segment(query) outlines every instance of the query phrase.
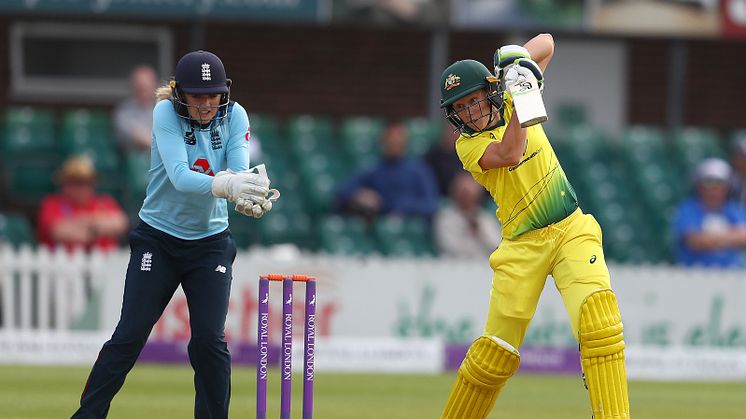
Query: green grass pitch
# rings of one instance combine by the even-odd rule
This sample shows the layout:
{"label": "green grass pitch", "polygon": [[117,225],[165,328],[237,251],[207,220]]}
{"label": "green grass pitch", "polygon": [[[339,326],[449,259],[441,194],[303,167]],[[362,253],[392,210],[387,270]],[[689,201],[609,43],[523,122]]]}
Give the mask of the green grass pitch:
{"label": "green grass pitch", "polygon": [[[455,375],[408,375],[317,374],[315,389],[315,417],[319,419],[401,419],[438,418]],[[69,417],[76,408],[79,395],[88,373],[88,367],[0,366],[0,417],[10,419],[54,418]],[[632,414],[635,419],[746,418],[746,383],[670,383],[634,381],[630,383]],[[193,416],[193,394],[192,371],[188,366],[167,366],[138,364],[128,377],[124,387],[113,402],[109,419],[188,418]],[[565,419],[590,418],[586,393],[579,378],[568,376],[519,375],[510,380],[489,418],[531,419],[542,418]],[[253,418],[255,405],[255,373],[253,368],[234,368],[231,413],[231,418]],[[279,376],[275,370],[269,384],[268,417],[279,417]],[[294,381],[293,418],[301,418],[301,382],[299,374]]]}

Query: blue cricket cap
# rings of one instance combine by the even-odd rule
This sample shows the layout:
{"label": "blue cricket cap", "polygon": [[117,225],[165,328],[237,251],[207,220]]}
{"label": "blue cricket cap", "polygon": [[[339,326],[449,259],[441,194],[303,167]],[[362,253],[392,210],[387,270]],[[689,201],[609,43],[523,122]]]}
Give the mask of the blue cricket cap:
{"label": "blue cricket cap", "polygon": [[199,50],[197,51],[189,52],[180,59],[176,66],[175,75],[175,79],[181,91],[191,94],[211,94],[228,93],[229,91],[224,65],[218,56],[208,51]]}

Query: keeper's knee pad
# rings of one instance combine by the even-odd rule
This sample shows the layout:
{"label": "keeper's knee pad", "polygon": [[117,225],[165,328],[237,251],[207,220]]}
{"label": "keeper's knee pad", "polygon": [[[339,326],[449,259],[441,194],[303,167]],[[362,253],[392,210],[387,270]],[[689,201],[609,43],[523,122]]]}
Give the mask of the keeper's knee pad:
{"label": "keeper's knee pad", "polygon": [[488,415],[507,380],[518,370],[520,359],[518,351],[505,341],[493,336],[481,336],[474,341],[459,369],[457,379],[451,391],[443,413],[442,418],[455,419],[475,419],[484,418]]}
{"label": "keeper's knee pad", "polygon": [[623,326],[616,298],[612,290],[606,289],[593,292],[582,302],[579,323],[579,336],[581,359],[585,382],[588,389],[594,417],[596,419],[616,419],[629,418],[629,411],[628,392],[625,367],[624,354]]}

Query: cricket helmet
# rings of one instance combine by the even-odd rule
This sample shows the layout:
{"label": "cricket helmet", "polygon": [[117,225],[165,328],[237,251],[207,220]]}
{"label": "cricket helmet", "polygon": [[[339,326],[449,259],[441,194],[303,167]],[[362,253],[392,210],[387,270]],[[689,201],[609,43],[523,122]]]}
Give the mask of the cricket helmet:
{"label": "cricket helmet", "polygon": [[180,116],[194,123],[201,124],[205,123],[190,117],[188,110],[189,106],[184,98],[184,94],[203,95],[221,94],[217,115],[212,120],[221,120],[227,116],[227,107],[230,100],[230,88],[232,84],[231,79],[227,78],[224,66],[219,57],[209,51],[197,50],[186,54],[177,62],[174,79],[169,83],[173,90],[173,101],[175,109]]}
{"label": "cricket helmet", "polygon": [[502,89],[498,80],[482,63],[474,60],[462,60],[454,63],[445,69],[441,77],[441,100],[440,107],[444,109],[447,120],[458,130],[463,133],[474,133],[458,115],[453,108],[454,102],[472,93],[482,89],[487,90],[487,99],[490,111],[490,124],[486,129],[492,128],[492,106],[499,112],[502,107]]}

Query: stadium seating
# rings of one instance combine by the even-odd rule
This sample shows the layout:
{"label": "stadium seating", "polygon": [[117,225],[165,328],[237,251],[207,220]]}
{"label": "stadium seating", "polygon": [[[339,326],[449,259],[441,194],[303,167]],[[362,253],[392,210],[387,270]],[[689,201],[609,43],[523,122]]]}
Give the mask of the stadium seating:
{"label": "stadium seating", "polygon": [[251,138],[258,141],[261,147],[263,154],[269,154],[273,155],[282,153],[285,149],[284,140],[281,136],[279,126],[279,122],[273,117],[266,115],[258,115],[252,114],[250,117],[250,122]]}
{"label": "stadium seating", "polygon": [[58,168],[58,164],[56,160],[31,159],[26,161],[12,161],[6,165],[7,173],[6,177],[8,184],[8,192],[16,202],[26,205],[38,203],[44,196],[55,191],[55,175]]}
{"label": "stadium seating", "polygon": [[53,116],[49,111],[27,107],[21,108],[11,108],[7,110],[3,118],[4,138],[2,150],[5,156],[13,158],[20,156],[27,158],[40,155],[47,157],[57,149],[54,132]]}
{"label": "stadium seating", "polygon": [[586,108],[581,103],[563,103],[558,105],[555,110],[556,117],[560,125],[567,129],[587,124]]}
{"label": "stadium seating", "polygon": [[677,172],[675,162],[669,156],[671,155],[663,132],[656,129],[641,127],[633,127],[624,134],[621,144],[627,162],[629,166],[629,173],[646,203],[651,207],[669,206],[677,201],[688,184],[688,179],[681,180],[681,174]]}
{"label": "stadium seating", "polygon": [[379,218],[375,224],[375,234],[378,241],[379,248],[384,255],[400,257],[425,256],[434,254],[430,238],[427,224],[423,219],[411,217],[388,216]]}
{"label": "stadium seating", "polygon": [[126,199],[127,192],[123,181],[122,164],[114,142],[111,125],[108,114],[101,111],[94,111],[83,108],[66,111],[61,118],[61,134],[60,141],[62,154],[65,156],[84,154],[91,158],[99,174],[98,179],[98,190],[110,194],[120,201]]}
{"label": "stadium seating", "polygon": [[96,152],[101,151],[108,151],[114,149],[114,143],[112,139],[112,130],[109,120],[108,115],[102,112],[96,112],[85,109],[76,109],[65,113],[62,118],[61,139],[62,149],[65,154],[77,154],[92,151]]}
{"label": "stadium seating", "polygon": [[320,242],[320,250],[326,253],[341,255],[368,255],[376,252],[376,248],[371,237],[367,234],[365,222],[359,218],[351,217],[344,217],[337,215],[332,215],[324,218],[321,223],[319,236]]}
{"label": "stadium seating", "polygon": [[311,216],[306,210],[304,202],[300,195],[291,191],[285,191],[280,199],[274,205],[271,215],[253,221],[256,227],[256,235],[259,243],[267,245],[292,243],[304,248],[315,248],[316,244],[314,233],[314,225]]}
{"label": "stadium seating", "polygon": [[720,141],[716,133],[712,130],[700,128],[688,127],[674,134],[672,140],[672,145],[679,165],[683,172],[690,175],[698,163],[707,158],[713,157],[724,158],[725,156],[723,149],[720,145]]}
{"label": "stadium seating", "polygon": [[434,123],[428,119],[422,118],[411,118],[405,120],[404,123],[406,130],[408,142],[408,150],[410,154],[417,156],[421,156],[425,154],[431,146],[437,142],[442,132],[443,122],[438,122]]}
{"label": "stadium seating", "polygon": [[379,155],[379,144],[384,128],[384,123],[381,118],[353,117],[343,121],[341,125],[341,137],[342,147],[351,163],[353,167],[360,168],[368,167],[373,165],[377,162]]}
{"label": "stadium seating", "polygon": [[255,134],[260,136],[279,137],[279,123],[275,118],[269,115],[255,114],[251,114],[249,118],[250,120],[250,128],[253,136]]}
{"label": "stadium seating", "polygon": [[[423,220],[384,217],[369,225],[364,220],[331,214],[335,188],[352,174],[374,164],[379,158],[379,142],[386,125],[384,117],[357,116],[334,120],[324,116],[298,115],[281,120],[270,115],[250,115],[252,136],[261,143],[262,155],[252,156],[252,165],[266,163],[274,187],[281,190],[282,196],[271,216],[255,221],[229,210],[231,228],[238,247],[292,243],[307,249],[346,255],[430,256],[434,254],[429,227]],[[726,157],[725,142],[712,129],[689,127],[670,134],[656,128],[633,125],[616,139],[587,124],[586,109],[569,103],[560,107],[557,116],[560,128],[549,133],[555,150],[584,210],[595,215],[604,230],[604,240],[608,259],[622,262],[651,263],[672,260],[673,248],[670,226],[676,205],[691,189],[688,175],[697,163],[706,157]],[[42,108],[8,108],[0,121],[2,128],[0,150],[10,158],[2,170],[4,194],[21,203],[36,205],[41,197],[55,189],[54,174],[66,155],[85,153],[92,157],[100,174],[99,190],[115,195],[132,214],[140,207],[148,180],[149,154],[130,154],[121,161],[114,148],[110,121],[107,113],[85,109],[74,109],[61,113],[58,126],[52,113]],[[442,122],[419,118],[403,119],[409,140],[409,154],[419,157],[440,139]],[[727,136],[730,141],[744,135],[744,131],[736,131]]]}
{"label": "stadium seating", "polygon": [[141,153],[129,153],[125,159],[125,174],[126,182],[124,182],[126,186],[125,191],[124,206],[129,213],[136,211],[141,207],[145,194],[148,181],[150,162],[150,158],[149,154]]}
{"label": "stadium seating", "polygon": [[727,142],[726,147],[729,151],[731,147],[735,142],[740,140],[746,138],[746,129],[741,129],[739,130],[735,130],[727,134]]}
{"label": "stadium seating", "polygon": [[302,115],[291,118],[287,123],[288,129],[288,135],[291,151],[300,161],[308,152],[324,152],[334,148],[335,144],[333,125],[331,120],[327,118],[308,115]]}
{"label": "stadium seating", "polygon": [[0,213],[0,244],[7,243],[13,246],[17,246],[25,244],[33,244],[35,241],[30,224],[26,217],[16,214],[6,214]]}

